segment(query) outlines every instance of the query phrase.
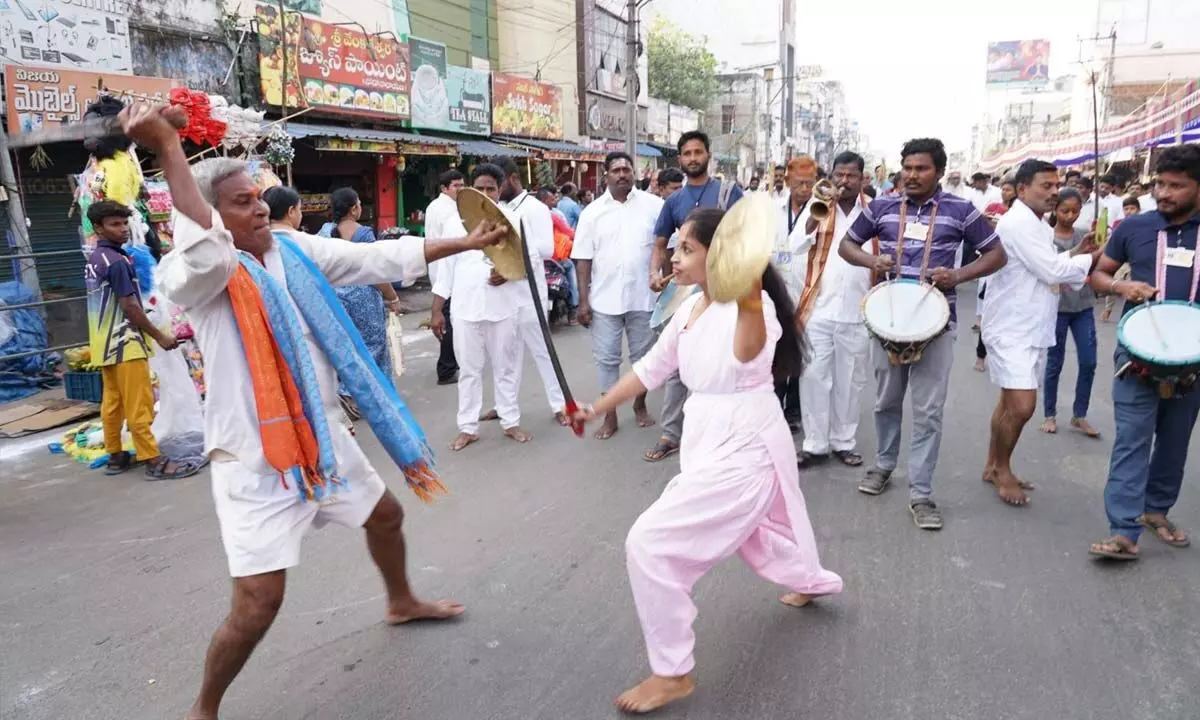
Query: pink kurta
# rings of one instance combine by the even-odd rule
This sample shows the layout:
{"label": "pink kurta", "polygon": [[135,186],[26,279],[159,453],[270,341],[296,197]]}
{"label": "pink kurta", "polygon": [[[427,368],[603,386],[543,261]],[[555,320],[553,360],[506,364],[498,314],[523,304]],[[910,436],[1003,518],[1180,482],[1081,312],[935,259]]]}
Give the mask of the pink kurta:
{"label": "pink kurta", "polygon": [[760,355],[746,364],[737,361],[733,350],[738,311],[736,304],[712,304],[685,330],[686,323],[701,295],[687,301],[678,311],[651,352],[635,365],[634,371],[649,390],[660,386],[677,369],[689,392],[681,445],[681,471],[668,485],[660,498],[637,519],[626,540],[627,566],[653,673],[663,676],[679,676],[692,671],[694,640],[692,625],[697,613],[690,596],[694,583],[717,562],[736,552],[762,578],[797,592],[817,595],[841,592],[842,578],[821,566],[799,481],[795,446],[775,393],[772,366],[775,348],[782,334],[772,302],[764,291],[762,300],[768,338]]}

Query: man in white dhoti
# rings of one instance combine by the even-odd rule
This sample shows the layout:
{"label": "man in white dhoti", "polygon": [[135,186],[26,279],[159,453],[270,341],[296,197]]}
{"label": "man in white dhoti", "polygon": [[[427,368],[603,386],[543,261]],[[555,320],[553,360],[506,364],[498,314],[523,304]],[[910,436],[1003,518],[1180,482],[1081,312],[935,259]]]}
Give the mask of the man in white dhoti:
{"label": "man in white dhoti", "polygon": [[[482,251],[470,251],[439,261],[433,289],[434,299],[431,311],[431,329],[438,335],[444,331],[443,304],[449,302],[455,355],[459,365],[457,425],[460,432],[450,445],[452,451],[460,451],[478,440],[483,398],[483,373],[485,364],[491,362],[495,408],[485,419],[500,419],[505,436],[524,444],[532,437],[520,427],[519,389],[520,385],[521,343],[518,320],[522,299],[529,296],[528,288],[519,283],[508,283],[500,276]],[[485,163],[477,166],[472,173],[471,182],[473,187],[497,202],[505,176],[499,167]],[[456,215],[447,226],[465,234],[461,221]]]}
{"label": "man in white dhoti", "polygon": [[[402,507],[339,420],[338,375],[354,390],[378,389],[382,402],[357,391],[354,397],[392,458],[417,450],[402,466],[410,485],[421,494],[438,488],[419,429],[387,405],[404,405],[366,353],[360,336],[345,333],[353,328],[329,286],[411,280],[425,274],[427,262],[499,241],[502,234],[487,225],[463,240],[406,240],[367,244],[332,242],[301,233],[270,230],[267,207],[243,162],[220,158],[189,167],[174,126],[167,119],[179,111],[139,104],[122,112],[121,123],[128,136],[154,152],[164,171],[177,210],[175,248],[159,265],[159,289],[170,301],[186,306],[210,376],[205,415],[206,452],[212,461],[213,496],[233,583],[232,609],[209,646],[201,690],[188,720],[215,720],[222,697],[272,623],[283,601],[286,571],[299,563],[301,542],[309,527],[331,523],[364,528],[369,550],[384,579],[387,595],[385,620],[390,624],[460,615],[463,605],[448,601],[425,603],[415,598],[407,581]],[[375,421],[382,417],[399,421],[398,432],[416,433],[395,437]],[[331,334],[349,339],[351,347],[326,349]],[[302,318],[311,312],[331,322],[310,323]]]}
{"label": "man in white dhoti", "polygon": [[1026,505],[1029,501],[1021,482],[1011,471],[1011,457],[1023,429],[1036,409],[1037,391],[1044,374],[1048,348],[1055,346],[1059,284],[1080,290],[1100,253],[1090,235],[1072,251],[1057,253],[1052,228],[1040,218],[1054,209],[1058,199],[1059,174],[1054,164],[1032,159],[1022,164],[1016,174],[1018,199],[999,221],[996,229],[1009,259],[1006,265],[990,278],[983,304],[982,338],[987,348],[988,367],[993,383],[1001,388],[1001,396],[992,416],[990,445],[983,481],[994,484],[1001,500],[1011,505]]}

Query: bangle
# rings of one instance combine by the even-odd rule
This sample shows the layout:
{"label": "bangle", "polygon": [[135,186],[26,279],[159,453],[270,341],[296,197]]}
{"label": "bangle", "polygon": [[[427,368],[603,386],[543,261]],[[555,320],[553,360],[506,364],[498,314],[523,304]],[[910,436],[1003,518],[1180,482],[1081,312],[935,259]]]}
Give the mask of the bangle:
{"label": "bangle", "polygon": [[1109,292],[1110,294],[1114,293],[1118,293],[1119,291],[1117,287],[1121,280],[1114,280],[1110,285]]}
{"label": "bangle", "polygon": [[749,312],[760,312],[764,306],[760,297],[749,297],[738,301],[738,305],[739,309]]}

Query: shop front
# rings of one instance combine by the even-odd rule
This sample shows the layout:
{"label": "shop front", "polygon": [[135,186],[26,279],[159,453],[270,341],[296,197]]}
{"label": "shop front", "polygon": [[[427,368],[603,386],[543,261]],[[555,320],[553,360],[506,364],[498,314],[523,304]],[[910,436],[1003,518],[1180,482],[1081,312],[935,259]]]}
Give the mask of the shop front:
{"label": "shop front", "polygon": [[584,176],[589,154],[587,149],[563,140],[562,103],[562,90],[556,86],[505,73],[492,73],[493,98],[492,123],[494,139],[511,148],[520,148],[528,158],[526,165],[526,182],[530,187],[557,186]]}

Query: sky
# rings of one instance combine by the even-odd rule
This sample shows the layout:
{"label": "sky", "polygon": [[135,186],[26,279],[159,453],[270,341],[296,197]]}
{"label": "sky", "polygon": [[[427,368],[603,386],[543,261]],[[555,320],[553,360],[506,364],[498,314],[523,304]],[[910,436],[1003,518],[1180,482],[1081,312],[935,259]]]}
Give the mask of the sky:
{"label": "sky", "polygon": [[1097,0],[841,0],[834,2],[796,0],[798,21],[797,64],[822,66],[826,78],[843,81],[850,117],[860,121],[860,130],[869,135],[871,149],[883,151],[891,164],[898,160],[901,144],[913,137],[940,137],[951,151],[969,149],[971,126],[979,122],[989,102],[984,82],[988,41],[1046,39],[1051,42],[1050,77],[1074,73],[1079,55],[1079,38],[1095,34]]}

